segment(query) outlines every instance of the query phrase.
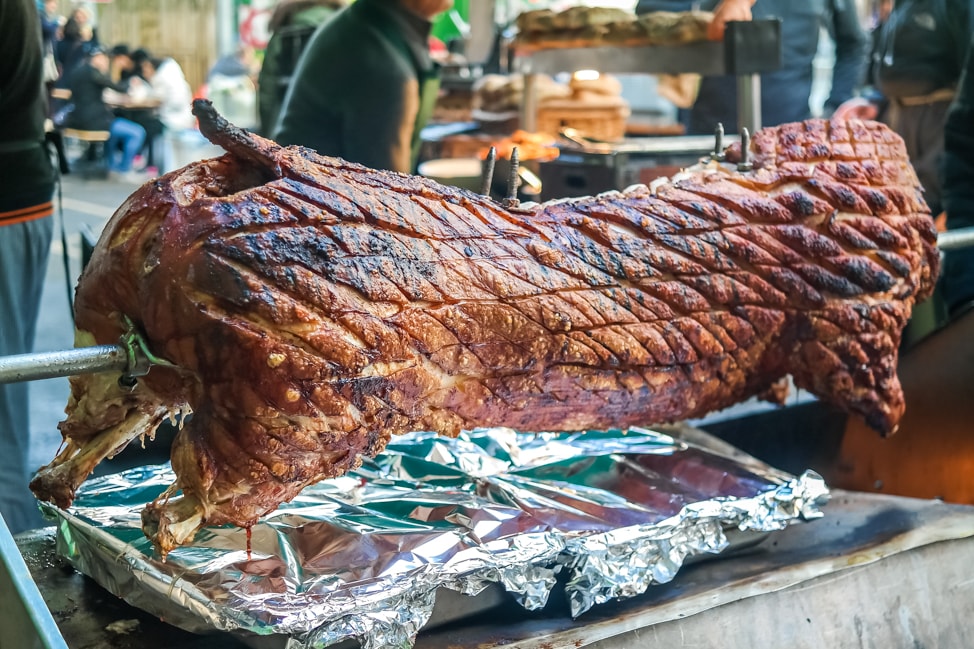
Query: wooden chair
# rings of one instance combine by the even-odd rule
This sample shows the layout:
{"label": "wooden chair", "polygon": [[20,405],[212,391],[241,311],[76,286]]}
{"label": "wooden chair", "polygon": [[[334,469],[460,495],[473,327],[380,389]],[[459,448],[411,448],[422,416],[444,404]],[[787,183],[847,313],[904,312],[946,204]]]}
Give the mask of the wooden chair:
{"label": "wooden chair", "polygon": [[107,167],[105,163],[104,147],[110,136],[109,131],[62,128],[61,132],[64,138],[73,139],[86,144],[86,153],[82,160],[83,164],[79,166],[78,170],[83,178],[107,177]]}

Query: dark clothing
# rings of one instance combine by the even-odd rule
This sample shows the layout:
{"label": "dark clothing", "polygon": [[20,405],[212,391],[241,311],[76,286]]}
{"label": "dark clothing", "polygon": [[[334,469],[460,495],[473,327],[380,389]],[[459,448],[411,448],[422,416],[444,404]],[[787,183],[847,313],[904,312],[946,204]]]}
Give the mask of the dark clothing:
{"label": "dark clothing", "polygon": [[[0,5],[0,212],[16,210],[50,200],[53,191],[54,173],[44,145],[46,101],[42,78],[43,53],[41,43],[41,35],[36,5],[28,0],[4,0]],[[22,13],[29,9],[29,17]]]}
{"label": "dark clothing", "polygon": [[[943,202],[947,215],[947,230],[974,226],[974,41],[972,41],[956,97],[947,114],[945,132],[945,147],[943,171]],[[942,289],[949,311],[955,314],[974,300],[974,248],[946,252],[942,278]]]}
{"label": "dark clothing", "polygon": [[109,77],[89,64],[85,64],[72,73],[69,83],[71,98],[74,108],[65,123],[65,127],[89,130],[108,130],[115,116],[104,102],[102,97],[104,89],[109,88],[119,92],[125,92],[126,88],[125,84],[113,82]]}
{"label": "dark clothing", "polygon": [[[825,104],[826,111],[830,112],[852,96],[862,79],[870,44],[860,25],[853,0],[757,0],[752,9],[753,19],[781,18],[782,66],[780,70],[761,75],[761,110],[763,127],[807,119],[811,116],[809,105],[813,76],[813,61],[818,48],[820,27],[828,28],[836,44],[836,57],[830,94]],[[696,102],[689,115],[688,132],[695,134],[711,134],[719,121],[728,129],[737,129],[736,77],[731,76],[703,78]],[[637,13],[655,11],[689,11],[693,3],[683,0],[639,0]],[[719,4],[718,0],[705,0],[698,5],[702,10],[712,10]]]}
{"label": "dark clothing", "polygon": [[45,52],[54,45],[59,27],[60,27],[59,16],[49,16],[41,9],[40,16],[44,49]]}
{"label": "dark clothing", "polygon": [[418,155],[419,134],[436,94],[437,71],[428,54],[429,22],[420,19],[388,0],[358,0],[317,31],[300,59],[296,73],[283,105],[280,121],[274,137],[281,144],[301,144],[315,149],[321,154],[340,157],[378,169],[413,172]]}
{"label": "dark clothing", "polygon": [[55,43],[54,48],[55,58],[61,70],[61,76],[58,80],[57,87],[67,87],[72,73],[77,69],[84,64],[85,59],[89,47],[88,42],[78,39],[65,39]]}
{"label": "dark clothing", "polygon": [[318,5],[296,12],[289,22],[275,30],[268,41],[258,79],[258,100],[261,132],[265,135],[270,136],[277,124],[282,104],[301,54],[317,28],[328,21],[337,13],[337,9],[326,6]]}
{"label": "dark clothing", "polygon": [[166,128],[155,112],[143,110],[132,110],[119,108],[114,111],[116,116],[134,122],[143,128],[145,132],[145,139],[143,151],[145,156],[145,167],[161,167],[161,138]]}
{"label": "dark clothing", "polygon": [[937,90],[954,87],[962,71],[971,29],[970,0],[902,0],[897,2],[887,21],[877,29],[870,65],[871,81],[884,96],[890,99],[927,95]]}
{"label": "dark clothing", "polygon": [[910,161],[924,190],[924,197],[934,215],[939,214],[943,209],[941,181],[940,177],[944,146],[944,125],[950,101],[939,101],[916,105],[900,105],[894,101],[889,103],[880,116],[880,121],[885,123],[903,138]]}
{"label": "dark clothing", "polygon": [[[0,356],[27,353],[32,347],[52,234],[51,203],[54,174],[44,143],[44,124],[46,104],[42,73],[43,53],[38,11],[34,0],[3,0],[0,4]],[[28,455],[30,440],[28,384],[0,384],[0,513],[13,534],[42,525],[35,500],[27,488],[29,478]]]}
{"label": "dark clothing", "polygon": [[[971,26],[970,0],[899,0],[885,23],[877,30],[870,68],[873,84],[883,97],[880,118],[904,139],[908,154],[924,189],[926,201],[935,215],[944,209],[940,173],[943,157],[945,120],[951,97],[951,91],[957,84],[967,52]],[[931,93],[943,94],[946,90],[946,97],[930,97]]]}

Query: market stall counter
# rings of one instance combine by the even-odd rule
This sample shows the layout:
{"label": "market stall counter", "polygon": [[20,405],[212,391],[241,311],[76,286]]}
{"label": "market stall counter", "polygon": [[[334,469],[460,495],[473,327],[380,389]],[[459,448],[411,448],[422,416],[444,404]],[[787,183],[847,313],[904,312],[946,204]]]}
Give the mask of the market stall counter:
{"label": "market stall counter", "polygon": [[[421,633],[416,648],[479,647],[564,648],[591,647],[629,647],[710,646],[718,636],[722,647],[913,647],[974,647],[974,632],[969,623],[970,590],[974,582],[974,508],[920,500],[836,491],[823,519],[787,528],[758,544],[719,561],[706,561],[687,566],[676,581],[651,588],[645,595],[599,606],[573,621],[564,602],[553,599],[543,611],[530,613],[513,604],[491,608],[488,612]],[[105,647],[152,649],[167,647],[230,649],[271,646],[274,638],[243,638],[227,634],[202,636],[186,633],[128,605],[72,569],[56,555],[53,528],[20,535],[16,542],[70,649]]]}

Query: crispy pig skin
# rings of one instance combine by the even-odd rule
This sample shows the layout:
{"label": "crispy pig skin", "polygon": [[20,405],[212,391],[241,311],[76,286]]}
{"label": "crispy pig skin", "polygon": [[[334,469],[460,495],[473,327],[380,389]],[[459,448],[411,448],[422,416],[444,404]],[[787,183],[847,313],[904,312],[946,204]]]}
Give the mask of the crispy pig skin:
{"label": "crispy pig skin", "polygon": [[[414,176],[377,171],[295,147],[287,148],[229,126],[204,103],[196,103],[202,131],[229,152],[221,158],[197,163],[141,187],[113,216],[77,289],[77,324],[101,344],[118,340],[123,313],[141,326],[153,351],[177,367],[156,367],[135,390],[174,409],[189,404],[195,413],[174,441],[173,464],[184,502],[161,499],[145,513],[146,529],[162,553],[185,541],[200,524],[251,524],[311,483],[345,472],[384,448],[389,436],[421,429],[453,436],[466,427],[508,426],[525,431],[595,429],[666,422],[699,416],[768,390],[785,374],[816,395],[860,415],[882,433],[893,432],[905,408],[895,370],[901,333],[915,302],[930,295],[938,270],[936,232],[900,139],[880,123],[809,121],[759,131],[750,144],[754,171],[740,174],[732,164],[701,165],[660,186],[507,210],[490,199]],[[64,434],[87,440],[94,432],[70,410]],[[85,381],[76,380],[73,401],[81,399]],[[731,146],[726,159],[735,162],[742,152]]]}

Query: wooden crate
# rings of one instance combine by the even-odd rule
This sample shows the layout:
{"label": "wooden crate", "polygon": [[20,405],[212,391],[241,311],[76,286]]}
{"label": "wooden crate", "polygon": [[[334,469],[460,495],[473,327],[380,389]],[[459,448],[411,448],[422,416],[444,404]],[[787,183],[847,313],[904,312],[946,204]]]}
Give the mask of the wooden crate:
{"label": "wooden crate", "polygon": [[586,137],[604,141],[619,141],[625,137],[626,125],[630,112],[628,106],[621,105],[613,106],[589,106],[583,103],[572,105],[565,101],[554,105],[543,105],[539,107],[537,117],[537,131],[557,136],[562,128],[574,128]]}

